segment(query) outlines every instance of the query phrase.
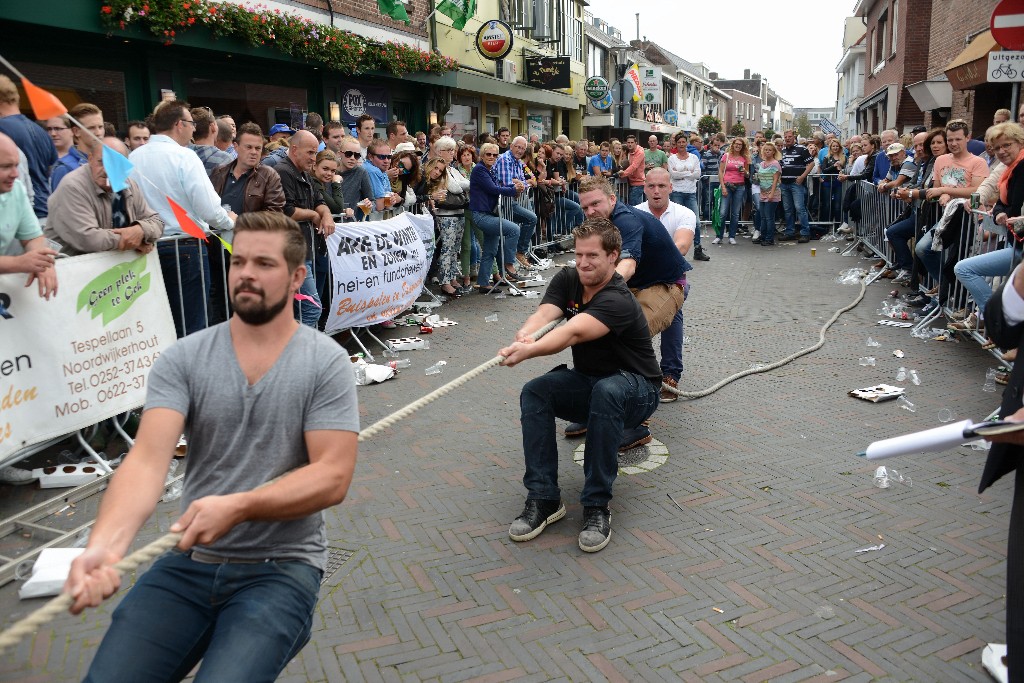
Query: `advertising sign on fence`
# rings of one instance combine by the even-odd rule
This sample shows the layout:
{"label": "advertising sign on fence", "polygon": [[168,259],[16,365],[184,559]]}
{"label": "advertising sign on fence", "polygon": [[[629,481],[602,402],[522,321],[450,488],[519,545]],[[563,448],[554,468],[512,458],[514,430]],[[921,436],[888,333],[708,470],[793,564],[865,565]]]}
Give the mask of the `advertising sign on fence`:
{"label": "advertising sign on fence", "polygon": [[429,216],[417,216],[407,212],[385,221],[348,223],[327,238],[333,276],[332,308],[326,326],[327,334],[348,328],[367,327],[391,318],[408,308],[421,292],[429,263],[423,236],[433,237],[433,219]]}
{"label": "advertising sign on fence", "polygon": [[57,260],[58,294],[48,302],[39,297],[35,285],[25,288],[25,274],[0,274],[0,301],[6,311],[0,318],[0,460],[28,446],[69,433],[144,404],[147,377],[154,361],[176,338],[158,258],[155,251],[145,256],[134,252],[105,252]]}

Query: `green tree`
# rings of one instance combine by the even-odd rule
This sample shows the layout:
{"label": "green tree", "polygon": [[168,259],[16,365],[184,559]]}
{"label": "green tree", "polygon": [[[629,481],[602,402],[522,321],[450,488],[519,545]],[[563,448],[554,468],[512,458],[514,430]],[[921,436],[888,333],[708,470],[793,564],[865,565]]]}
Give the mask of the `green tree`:
{"label": "green tree", "polygon": [[737,121],[730,129],[729,134],[734,137],[745,137],[747,132],[745,126],[741,123]]}
{"label": "green tree", "polygon": [[809,137],[812,133],[812,128],[805,113],[796,117],[794,124],[798,134],[801,137]]}
{"label": "green tree", "polygon": [[765,136],[766,140],[770,140],[776,135],[775,131],[770,128],[766,128],[763,132]]}
{"label": "green tree", "polygon": [[697,127],[699,133],[704,136],[717,134],[722,131],[722,121],[716,117],[709,114],[701,117]]}

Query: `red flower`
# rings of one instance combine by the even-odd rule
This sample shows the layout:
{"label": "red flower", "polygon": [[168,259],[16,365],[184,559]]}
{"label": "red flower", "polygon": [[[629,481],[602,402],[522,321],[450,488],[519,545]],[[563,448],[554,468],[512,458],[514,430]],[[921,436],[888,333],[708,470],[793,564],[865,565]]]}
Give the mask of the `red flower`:
{"label": "red flower", "polygon": [[123,29],[125,28],[125,23],[124,21],[120,21],[119,24],[120,28]]}
{"label": "red flower", "polygon": [[188,17],[188,24],[191,25],[195,23],[195,19],[194,17],[190,17],[189,19]]}
{"label": "red flower", "polygon": [[216,11],[216,7],[212,7],[212,5],[209,9],[209,13],[211,14],[215,14],[217,10]]}
{"label": "red flower", "polygon": [[112,7],[108,5],[106,5],[101,7],[101,11],[106,14],[111,14],[112,12]]}
{"label": "red flower", "polygon": [[176,34],[177,33],[173,30],[172,31],[171,29],[170,34],[173,38]]}
{"label": "red flower", "polygon": [[142,7],[142,11],[148,13],[149,11],[149,5],[147,4],[143,4]]}
{"label": "red flower", "polygon": [[187,2],[186,2],[182,4],[183,8],[184,9],[188,10],[191,6],[191,3]]}

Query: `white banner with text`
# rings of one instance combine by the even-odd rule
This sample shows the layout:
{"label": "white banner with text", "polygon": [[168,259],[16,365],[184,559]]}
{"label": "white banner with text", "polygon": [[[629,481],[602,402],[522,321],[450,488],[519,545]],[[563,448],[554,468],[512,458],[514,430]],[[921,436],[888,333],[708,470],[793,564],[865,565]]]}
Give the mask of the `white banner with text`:
{"label": "white banner with text", "polygon": [[48,301],[39,297],[35,284],[25,287],[26,274],[0,274],[0,461],[30,445],[73,432],[144,404],[147,376],[153,362],[176,338],[158,258],[155,251],[145,256],[134,252],[105,252],[56,260],[59,293]]}
{"label": "white banner with text", "polygon": [[434,231],[433,218],[404,212],[393,218],[383,221],[343,223],[326,240],[334,279],[330,314],[326,326],[326,334],[349,328],[369,327],[394,317],[411,306],[421,292],[428,269]]}

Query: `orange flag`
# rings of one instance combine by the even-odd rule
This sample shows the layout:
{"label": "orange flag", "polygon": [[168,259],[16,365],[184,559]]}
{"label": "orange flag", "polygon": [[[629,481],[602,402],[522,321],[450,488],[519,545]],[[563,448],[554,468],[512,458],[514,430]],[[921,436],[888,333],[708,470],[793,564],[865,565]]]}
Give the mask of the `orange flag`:
{"label": "orange flag", "polygon": [[208,237],[205,233],[188,215],[185,209],[168,196],[167,199],[180,227],[185,233],[198,238],[204,241],[208,241]]}
{"label": "orange flag", "polygon": [[62,104],[58,98],[51,93],[31,83],[28,79],[23,77],[22,84],[34,112],[37,120],[44,120],[62,115],[67,113],[66,107]]}

